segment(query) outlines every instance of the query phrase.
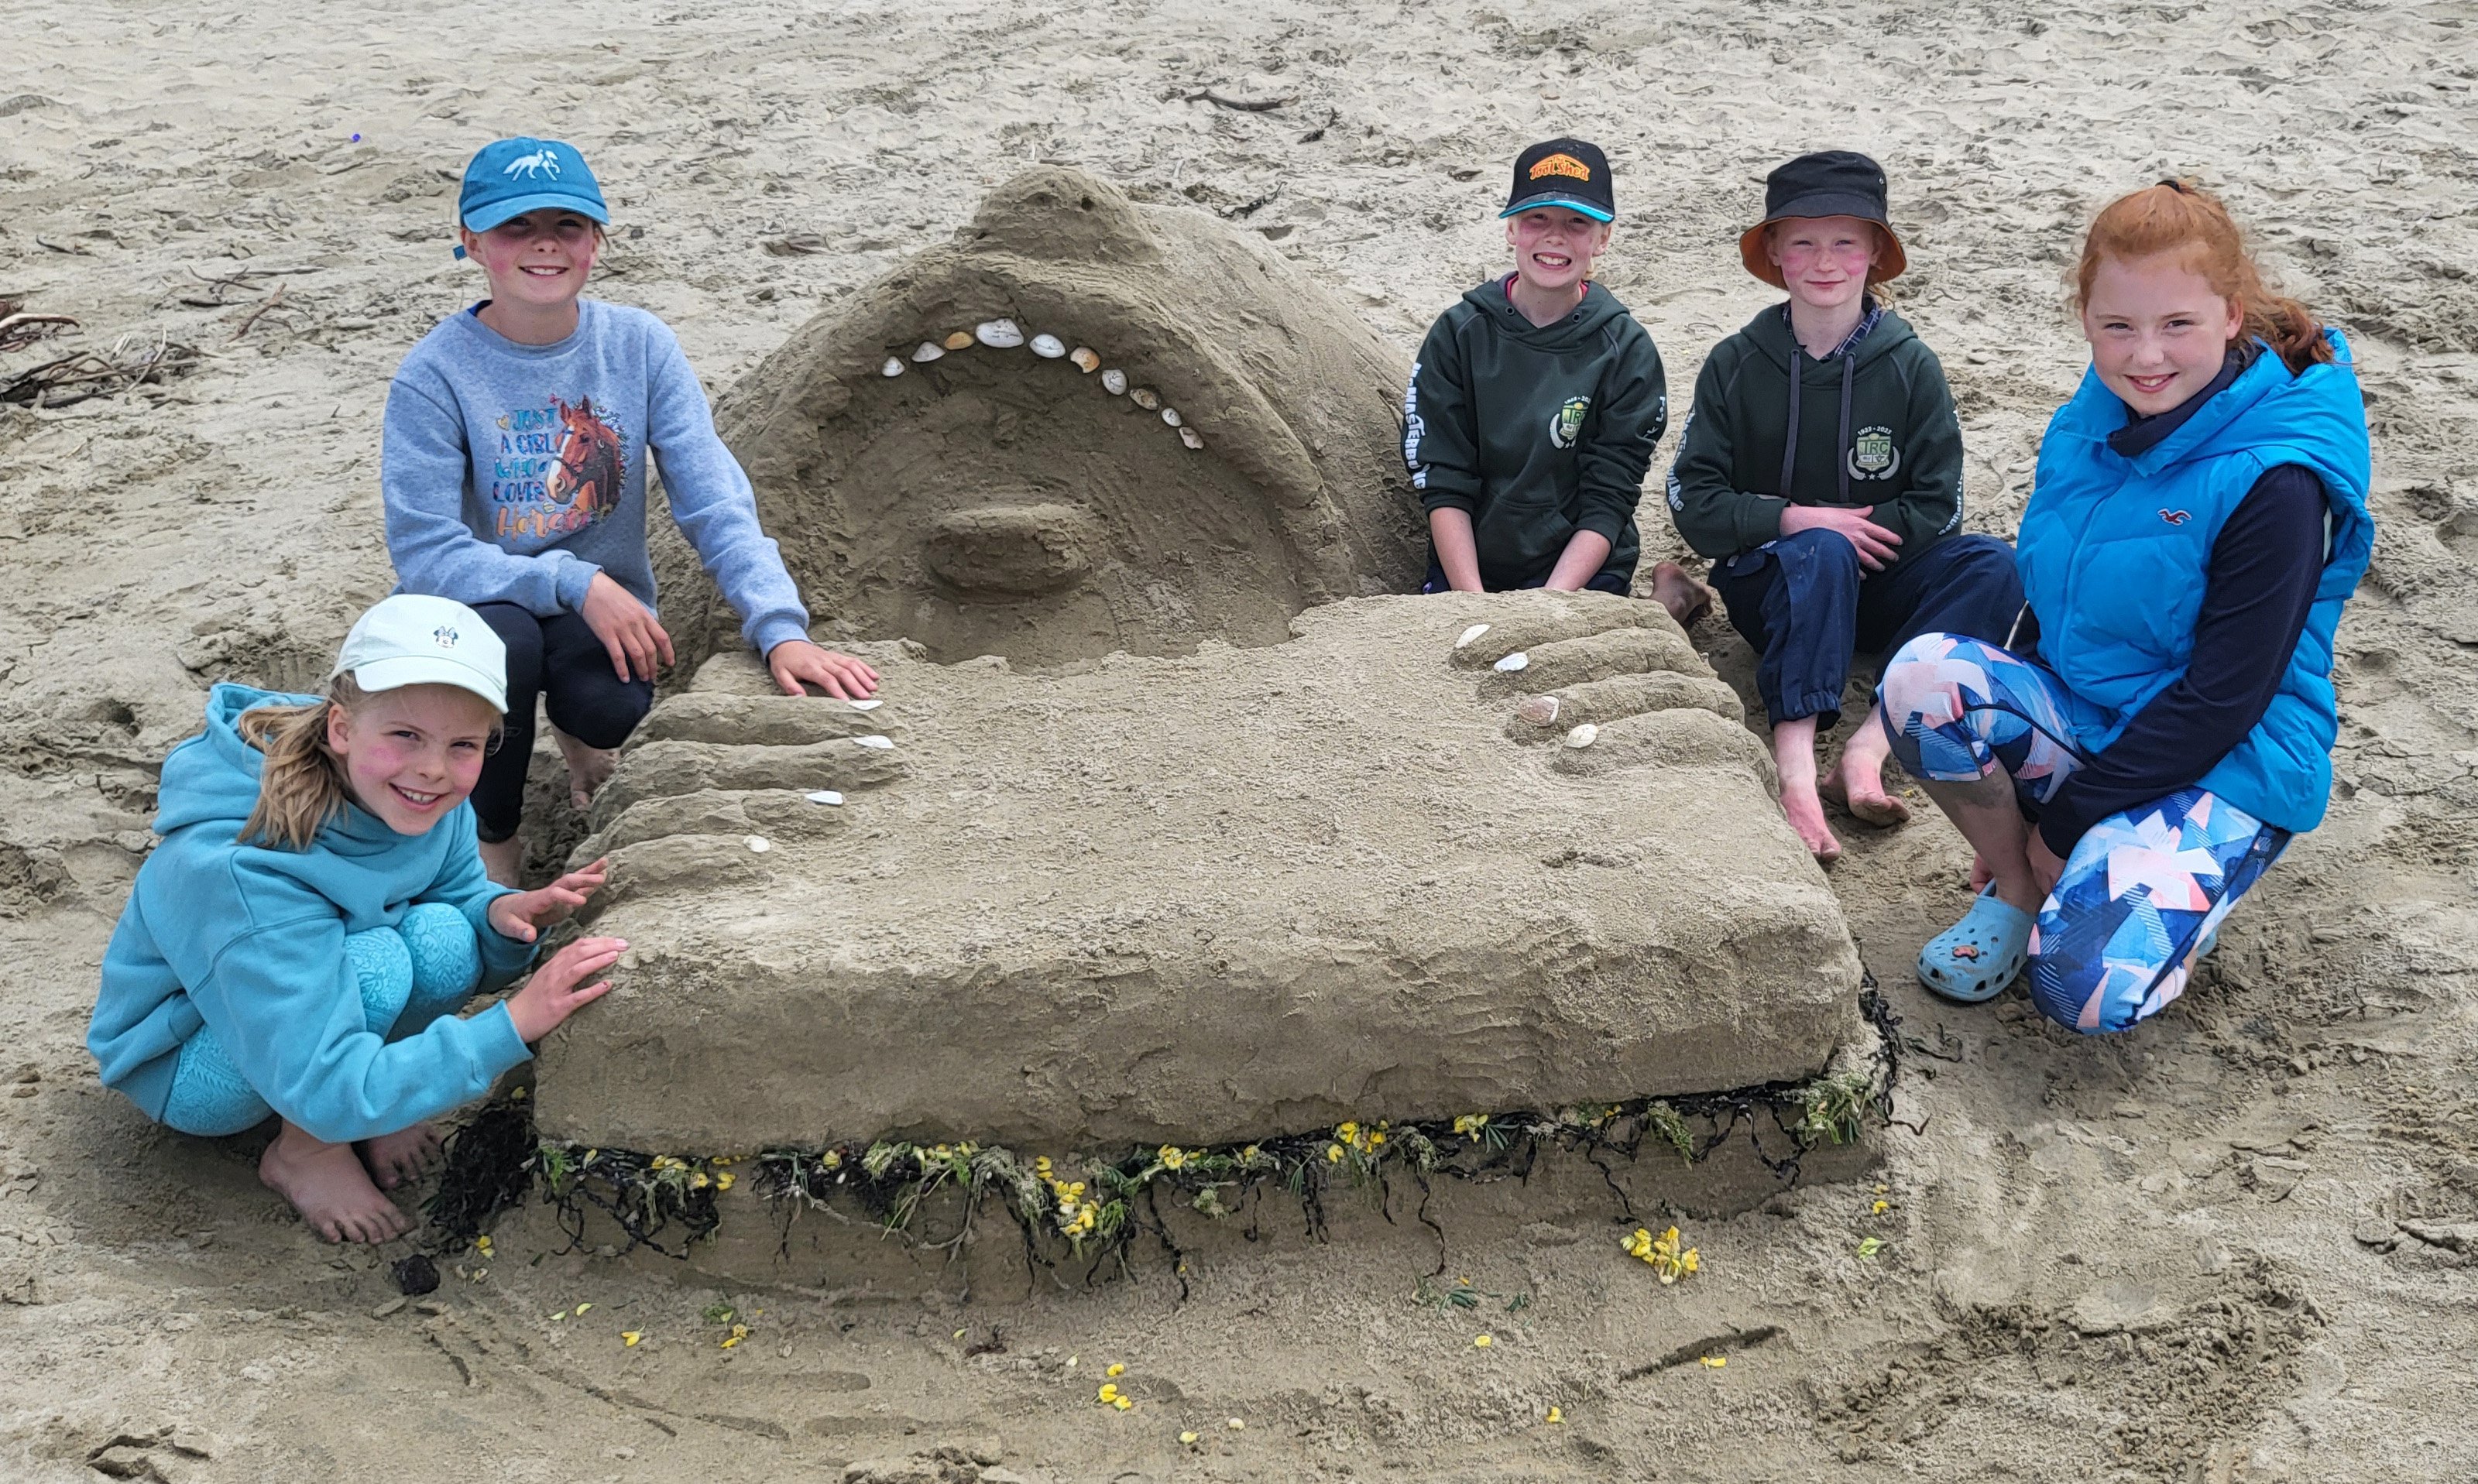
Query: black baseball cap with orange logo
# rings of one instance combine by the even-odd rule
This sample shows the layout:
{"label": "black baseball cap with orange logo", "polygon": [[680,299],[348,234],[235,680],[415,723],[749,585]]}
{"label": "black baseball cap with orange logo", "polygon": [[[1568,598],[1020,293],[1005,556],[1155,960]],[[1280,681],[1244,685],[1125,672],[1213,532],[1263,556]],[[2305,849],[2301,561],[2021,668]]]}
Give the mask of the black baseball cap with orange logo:
{"label": "black baseball cap with orange logo", "polygon": [[1599,147],[1574,138],[1561,138],[1531,145],[1515,162],[1511,193],[1501,217],[1509,217],[1524,212],[1546,207],[1570,209],[1604,223],[1614,220],[1614,201],[1607,159]]}

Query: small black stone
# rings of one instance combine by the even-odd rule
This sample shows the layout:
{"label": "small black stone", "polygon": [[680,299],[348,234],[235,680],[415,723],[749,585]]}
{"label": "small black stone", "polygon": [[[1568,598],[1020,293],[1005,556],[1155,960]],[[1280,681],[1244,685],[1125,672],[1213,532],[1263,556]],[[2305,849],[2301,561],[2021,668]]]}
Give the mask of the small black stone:
{"label": "small black stone", "polygon": [[438,1289],[441,1279],[437,1266],[429,1256],[417,1253],[392,1264],[392,1275],[401,1294],[409,1297],[424,1295]]}

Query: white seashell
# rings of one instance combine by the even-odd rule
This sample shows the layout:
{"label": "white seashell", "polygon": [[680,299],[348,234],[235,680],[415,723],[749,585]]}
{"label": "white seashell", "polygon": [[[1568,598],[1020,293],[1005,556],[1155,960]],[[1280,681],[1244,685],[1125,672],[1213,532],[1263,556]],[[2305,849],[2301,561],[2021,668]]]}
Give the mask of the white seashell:
{"label": "white seashell", "polygon": [[917,364],[925,364],[943,358],[948,352],[935,342],[923,340],[911,355],[912,361]]}
{"label": "white seashell", "polygon": [[805,796],[812,803],[828,806],[843,806],[846,797],[839,792],[822,790],[808,792]]}
{"label": "white seashell", "polygon": [[1046,359],[1057,359],[1067,354],[1067,347],[1056,338],[1046,333],[1033,336],[1028,342],[1029,347],[1036,355]]}
{"label": "white seashell", "polygon": [[1024,344],[1025,337],[1018,325],[1011,319],[1001,318],[976,325],[973,335],[980,343],[995,348],[1012,348]]}
{"label": "white seashell", "polygon": [[1530,662],[1527,652],[1517,651],[1504,657],[1495,663],[1494,669],[1503,672],[1515,672],[1527,668]]}
{"label": "white seashell", "polygon": [[949,351],[967,349],[975,342],[972,332],[958,331],[946,336],[943,342],[944,348]]}
{"label": "white seashell", "polygon": [[746,837],[746,843],[748,849],[755,853],[764,853],[771,849],[771,842],[761,836],[752,836]]}
{"label": "white seashell", "polygon": [[1549,725],[1555,722],[1561,708],[1560,698],[1554,695],[1529,697],[1517,707],[1517,716],[1522,719],[1536,725]]}
{"label": "white seashell", "polygon": [[1492,625],[1485,623],[1479,623],[1471,626],[1462,632],[1455,641],[1454,647],[1457,650],[1467,646],[1488,632]]}
{"label": "white seashell", "polygon": [[1124,394],[1127,389],[1127,380],[1125,372],[1116,368],[1100,371],[1101,382],[1105,390],[1112,395]]}
{"label": "white seashell", "polygon": [[1192,450],[1201,451],[1204,446],[1203,440],[1193,428],[1181,427],[1179,431],[1180,440],[1186,447]]}
{"label": "white seashell", "polygon": [[850,700],[847,703],[852,710],[864,712],[872,711],[884,704],[882,699]]}
{"label": "white seashell", "polygon": [[1565,737],[1564,743],[1568,748],[1580,749],[1591,746],[1597,737],[1598,726],[1590,723],[1584,723],[1573,728]]}
{"label": "white seashell", "polygon": [[1138,388],[1129,392],[1131,401],[1148,412],[1157,410],[1161,404],[1158,395],[1150,389]]}
{"label": "white seashell", "polygon": [[1160,414],[1163,422],[1169,426],[1176,428],[1181,426],[1182,419],[1176,409],[1169,407],[1163,407]]}
{"label": "white seashell", "polygon": [[881,366],[881,375],[888,378],[899,377],[905,371],[904,363],[898,359],[891,357]]}
{"label": "white seashell", "polygon": [[891,739],[881,735],[869,735],[854,739],[857,743],[866,748],[883,750],[892,748],[896,745]]}
{"label": "white seashell", "polygon": [[1069,352],[1069,358],[1082,372],[1089,374],[1100,367],[1100,357],[1088,347],[1079,346]]}

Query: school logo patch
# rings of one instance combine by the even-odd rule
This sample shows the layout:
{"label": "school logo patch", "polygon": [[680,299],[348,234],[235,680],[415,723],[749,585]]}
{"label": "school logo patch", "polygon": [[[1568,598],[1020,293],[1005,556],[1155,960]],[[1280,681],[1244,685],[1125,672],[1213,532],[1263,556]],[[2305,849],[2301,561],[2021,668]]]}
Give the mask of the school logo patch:
{"label": "school logo patch", "polygon": [[1578,396],[1567,399],[1553,416],[1550,431],[1554,446],[1562,450],[1573,446],[1579,437],[1590,406],[1590,397]]}
{"label": "school logo patch", "polygon": [[1853,477],[1862,479],[1889,479],[1897,473],[1901,463],[1901,455],[1894,443],[1891,429],[1879,425],[1864,428],[1858,431],[1846,457],[1846,469]]}
{"label": "school logo patch", "polygon": [[1535,181],[1551,176],[1562,176],[1587,182],[1592,179],[1590,167],[1568,154],[1558,153],[1548,156],[1534,163],[1528,172],[1528,178]]}

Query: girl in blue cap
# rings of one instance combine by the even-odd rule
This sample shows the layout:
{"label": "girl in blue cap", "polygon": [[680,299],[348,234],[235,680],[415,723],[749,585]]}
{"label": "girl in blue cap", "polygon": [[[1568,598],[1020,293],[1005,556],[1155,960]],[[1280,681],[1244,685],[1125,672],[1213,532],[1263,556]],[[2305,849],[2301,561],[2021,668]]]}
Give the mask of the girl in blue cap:
{"label": "girl in blue cap", "polygon": [[88,1040],[103,1078],[157,1121],[193,1136],[229,1136],[280,1117],[282,1129],[260,1160],[261,1176],[329,1241],[383,1242],[411,1224],[384,1192],[419,1170],[439,1145],[428,1119],[480,1096],[544,1035],[609,987],[594,980],[626,945],[615,939],[584,939],[556,953],[515,995],[468,1019],[453,1014],[472,994],[510,982],[526,967],[541,930],[569,917],[604,879],[599,862],[534,893],[513,893],[486,879],[468,805],[504,703],[503,650],[493,633],[469,608],[436,597],[399,595],[381,602],[353,626],[323,696],[277,694],[225,683],[210,692],[206,732],[174,747],[162,767],[157,847],[142,865],[106,952]]}
{"label": "girl in blue cap", "polygon": [[2030,612],[2009,649],[1946,632],[1921,635],[1888,664],[1878,701],[1896,753],[1976,848],[1986,887],[1960,922],[1923,948],[1917,971],[1930,990],[1963,1002],[1992,998],[2027,968],[2034,1003],[2048,1018],[2086,1033],[2124,1030],[2177,997],[2229,909],[2326,809],[2338,722],[2332,673],[2336,624],[2372,552],[2369,438],[2348,343],[2296,301],[2269,291],[2224,206],[2185,182],[2165,182],[2116,200],[2093,221],[2073,280],[2093,362],[2080,389],[2049,424],[2016,546]]}
{"label": "girl in blue cap", "polygon": [[650,707],[656,671],[673,656],[660,620],[645,531],[645,455],[660,462],[671,512],[784,692],[858,699],[873,693],[878,676],[870,666],[809,641],[807,614],[774,542],[761,530],[748,480],[715,432],[704,392],[670,331],[650,313],[581,297],[602,243],[608,213],[594,175],[571,144],[518,137],[490,143],[468,165],[459,205],[461,256],[483,269],[491,296],[435,327],[398,366],[386,406],[382,465],[388,544],[403,589],[470,603],[508,646],[506,741],[485,765],[473,797],[484,854],[493,879],[514,883],[523,853],[518,830],[540,695],[569,767],[579,808],[608,773],[616,750]]}

